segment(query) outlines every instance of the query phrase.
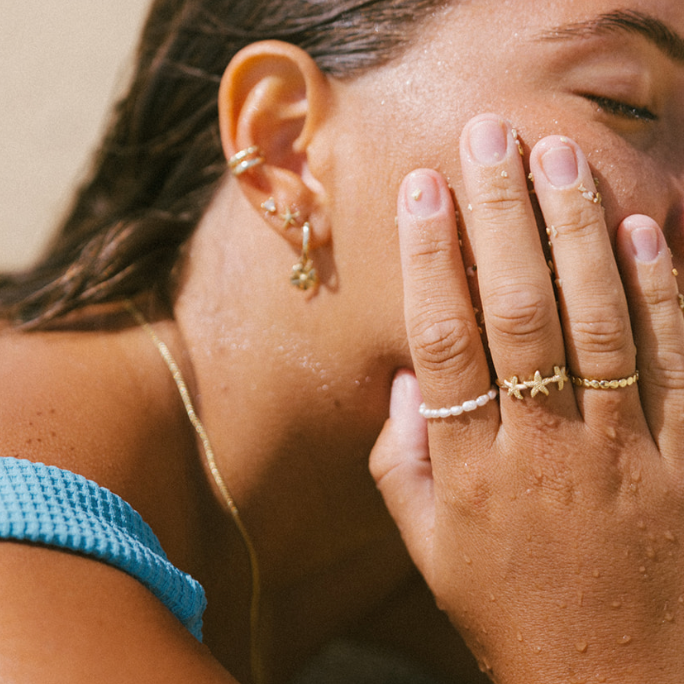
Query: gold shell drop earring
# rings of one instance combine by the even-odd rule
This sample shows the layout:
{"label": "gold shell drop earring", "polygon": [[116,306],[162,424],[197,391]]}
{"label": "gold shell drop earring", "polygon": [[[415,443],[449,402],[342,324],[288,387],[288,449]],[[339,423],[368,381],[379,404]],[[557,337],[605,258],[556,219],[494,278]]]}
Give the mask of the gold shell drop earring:
{"label": "gold shell drop earring", "polygon": [[302,227],[302,252],[299,260],[292,268],[290,279],[291,284],[300,289],[305,291],[315,287],[318,283],[318,275],[312,261],[309,256],[310,230],[309,222],[305,222]]}

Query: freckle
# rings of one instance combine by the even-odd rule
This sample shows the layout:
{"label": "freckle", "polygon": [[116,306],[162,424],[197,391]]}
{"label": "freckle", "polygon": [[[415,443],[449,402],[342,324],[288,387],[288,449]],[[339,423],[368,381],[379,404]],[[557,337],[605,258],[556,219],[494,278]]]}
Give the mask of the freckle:
{"label": "freckle", "polygon": [[584,653],[588,650],[588,645],[586,641],[582,640],[577,642],[576,642],[575,646],[576,650],[580,653]]}
{"label": "freckle", "polygon": [[627,635],[623,635],[623,636],[618,638],[615,642],[619,645],[626,645],[632,642],[632,637]]}
{"label": "freckle", "polygon": [[52,431],[51,431],[50,435],[52,436],[50,437],[54,437],[53,438],[57,436],[56,432]]}
{"label": "freckle", "polygon": [[419,201],[421,199],[422,195],[422,191],[419,189],[418,189],[414,191],[411,196],[415,201]]}

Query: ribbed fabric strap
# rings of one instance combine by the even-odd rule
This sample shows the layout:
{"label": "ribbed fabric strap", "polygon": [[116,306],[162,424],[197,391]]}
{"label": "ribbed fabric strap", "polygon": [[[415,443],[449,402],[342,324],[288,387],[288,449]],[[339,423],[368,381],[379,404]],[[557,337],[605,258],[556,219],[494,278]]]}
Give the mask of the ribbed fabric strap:
{"label": "ribbed fabric strap", "polygon": [[129,504],[112,492],[81,476],[56,467],[3,456],[0,460],[0,538],[34,542],[75,551],[94,557],[126,572],[138,580],[165,604],[198,640],[202,640],[202,617],[206,604],[204,590],[200,584],[171,564],[152,530]]}

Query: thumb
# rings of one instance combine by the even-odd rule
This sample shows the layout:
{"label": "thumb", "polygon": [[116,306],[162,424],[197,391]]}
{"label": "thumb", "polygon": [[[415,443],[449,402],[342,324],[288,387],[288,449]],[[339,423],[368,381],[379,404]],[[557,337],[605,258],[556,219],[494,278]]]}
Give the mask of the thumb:
{"label": "thumb", "polygon": [[409,552],[421,573],[428,579],[431,565],[432,541],[434,525],[434,508],[432,468],[429,453],[426,420],[419,415],[418,408],[422,399],[417,380],[411,371],[400,369],[393,382],[391,396],[390,415],[371,453],[370,460],[370,471],[400,532]]}

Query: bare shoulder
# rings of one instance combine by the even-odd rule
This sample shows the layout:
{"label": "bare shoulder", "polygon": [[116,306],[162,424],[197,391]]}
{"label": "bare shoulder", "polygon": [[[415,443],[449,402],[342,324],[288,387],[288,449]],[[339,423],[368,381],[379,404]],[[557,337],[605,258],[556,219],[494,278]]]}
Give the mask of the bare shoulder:
{"label": "bare shoulder", "polygon": [[[169,374],[147,336],[135,327],[88,333],[82,330],[23,333],[0,330],[0,455],[54,465],[82,475],[113,491],[137,509],[159,538],[172,563],[195,576],[202,551],[194,541],[201,523],[195,513],[202,488],[202,474],[196,456],[195,440]],[[118,682],[122,681],[177,682],[205,681],[217,684],[234,684],[234,680],[148,589],[126,573],[87,557],[55,549],[13,541],[0,541],[0,597],[4,619],[0,623],[0,667],[13,682]],[[173,339],[172,324],[159,323],[159,329]]]}
{"label": "bare shoulder", "polygon": [[[181,562],[190,552],[185,541],[193,536],[192,516],[183,514],[197,508],[194,498],[201,489],[202,473],[198,461],[194,436],[169,373],[147,335],[137,327],[95,331],[73,330],[21,333],[4,329],[0,334],[0,456],[20,458],[55,466],[80,474],[119,495],[131,504],[152,527],[169,554]],[[173,337],[173,325],[161,322],[160,329]]]}

